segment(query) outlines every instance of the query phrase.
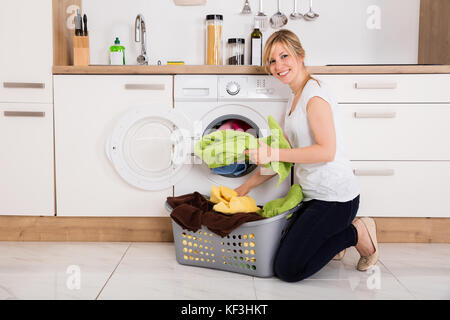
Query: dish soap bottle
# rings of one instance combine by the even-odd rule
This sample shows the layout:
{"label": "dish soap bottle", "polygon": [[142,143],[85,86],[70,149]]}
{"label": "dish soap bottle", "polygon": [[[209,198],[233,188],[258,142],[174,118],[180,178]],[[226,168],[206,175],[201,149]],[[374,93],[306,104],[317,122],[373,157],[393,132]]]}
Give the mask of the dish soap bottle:
{"label": "dish soap bottle", "polygon": [[259,21],[255,19],[255,26],[253,31],[251,35],[251,46],[250,65],[257,66],[262,66],[262,45],[263,39],[262,34],[259,28]]}
{"label": "dish soap bottle", "polygon": [[110,64],[113,65],[125,65],[125,47],[120,45],[120,41],[118,37],[116,37],[115,42],[110,48]]}

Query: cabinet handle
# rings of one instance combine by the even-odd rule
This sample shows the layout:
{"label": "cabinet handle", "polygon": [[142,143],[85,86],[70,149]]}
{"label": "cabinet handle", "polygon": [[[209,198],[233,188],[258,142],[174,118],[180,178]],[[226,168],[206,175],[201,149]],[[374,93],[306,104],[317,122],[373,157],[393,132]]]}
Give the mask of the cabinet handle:
{"label": "cabinet handle", "polygon": [[4,88],[18,88],[37,89],[44,89],[45,87],[45,83],[33,83],[15,82],[4,82],[3,85]]}
{"label": "cabinet handle", "polygon": [[354,115],[354,117],[359,119],[370,118],[395,118],[396,116],[396,112],[377,113],[363,112],[355,112]]}
{"label": "cabinet handle", "polygon": [[24,111],[4,111],[4,116],[7,117],[45,117],[45,112]]}
{"label": "cabinet handle", "polygon": [[355,176],[393,176],[395,173],[396,172],[392,169],[354,169],[353,171]]}
{"label": "cabinet handle", "polygon": [[125,84],[125,89],[128,90],[144,90],[161,91],[165,90],[165,84]]}
{"label": "cabinet handle", "polygon": [[397,87],[397,83],[395,82],[356,82],[355,85],[355,89],[396,89]]}

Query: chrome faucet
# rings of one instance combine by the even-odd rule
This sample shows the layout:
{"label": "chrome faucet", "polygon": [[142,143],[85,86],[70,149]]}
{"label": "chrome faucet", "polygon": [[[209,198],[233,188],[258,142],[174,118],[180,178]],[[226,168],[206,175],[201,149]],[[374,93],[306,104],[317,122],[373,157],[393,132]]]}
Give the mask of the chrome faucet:
{"label": "chrome faucet", "polygon": [[139,65],[148,65],[148,61],[146,43],[146,26],[144,18],[142,14],[138,14],[135,21],[135,41],[137,42],[141,42],[141,54],[137,57],[137,61]]}

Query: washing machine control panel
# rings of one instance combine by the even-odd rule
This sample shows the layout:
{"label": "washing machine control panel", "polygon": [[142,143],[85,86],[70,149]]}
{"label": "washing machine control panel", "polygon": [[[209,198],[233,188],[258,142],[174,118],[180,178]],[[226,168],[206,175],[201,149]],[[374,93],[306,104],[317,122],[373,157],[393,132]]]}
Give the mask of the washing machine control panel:
{"label": "washing machine control panel", "polygon": [[241,87],[240,87],[239,83],[235,82],[236,81],[232,81],[227,83],[226,88],[227,93],[233,96],[237,95],[240,91]]}
{"label": "washing machine control panel", "polygon": [[226,75],[218,77],[218,89],[219,99],[234,101],[245,100],[258,100],[287,101],[289,97],[289,87],[283,84],[272,76],[250,75]]}

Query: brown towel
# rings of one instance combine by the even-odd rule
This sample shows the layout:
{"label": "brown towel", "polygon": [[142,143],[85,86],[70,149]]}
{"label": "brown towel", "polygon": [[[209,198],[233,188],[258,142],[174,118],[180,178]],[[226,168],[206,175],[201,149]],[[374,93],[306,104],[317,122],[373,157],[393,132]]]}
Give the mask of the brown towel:
{"label": "brown towel", "polygon": [[167,197],[167,203],[173,208],[170,217],[184,229],[195,232],[200,229],[202,225],[206,226],[209,230],[222,237],[229,235],[232,231],[244,223],[263,219],[265,218],[256,213],[238,213],[231,215],[227,215],[213,211],[212,208],[214,204],[205,199],[200,193],[196,192],[176,197]]}

